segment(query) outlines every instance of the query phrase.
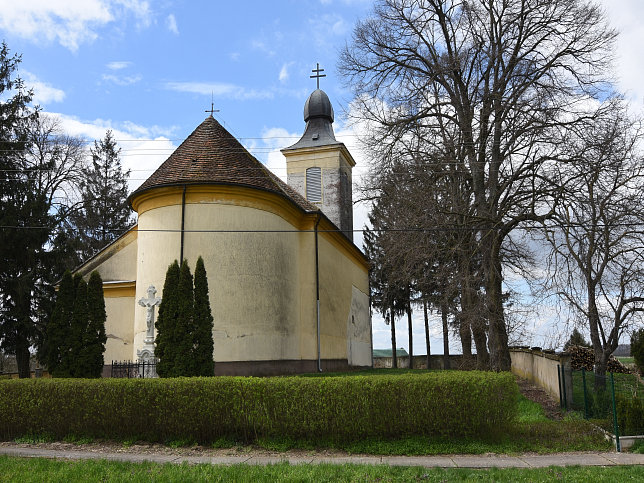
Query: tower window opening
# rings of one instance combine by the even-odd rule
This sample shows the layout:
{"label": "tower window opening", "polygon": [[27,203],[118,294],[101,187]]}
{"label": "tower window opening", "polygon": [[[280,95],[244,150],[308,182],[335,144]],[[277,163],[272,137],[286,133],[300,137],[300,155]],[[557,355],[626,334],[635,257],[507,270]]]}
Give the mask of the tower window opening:
{"label": "tower window opening", "polygon": [[321,202],[322,200],[321,167],[311,167],[306,170],[306,197],[308,201],[313,202]]}

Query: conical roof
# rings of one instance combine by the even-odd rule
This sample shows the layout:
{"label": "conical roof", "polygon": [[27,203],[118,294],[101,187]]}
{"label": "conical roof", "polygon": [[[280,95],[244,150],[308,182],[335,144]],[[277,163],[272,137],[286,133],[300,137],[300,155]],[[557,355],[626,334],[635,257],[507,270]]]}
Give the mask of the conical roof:
{"label": "conical roof", "polygon": [[211,115],[201,123],[158,169],[129,196],[130,205],[134,197],[141,193],[155,188],[196,184],[217,184],[246,186],[276,193],[288,199],[307,212],[315,212],[319,210],[271,172],[259,161],[255,158],[222,126]]}

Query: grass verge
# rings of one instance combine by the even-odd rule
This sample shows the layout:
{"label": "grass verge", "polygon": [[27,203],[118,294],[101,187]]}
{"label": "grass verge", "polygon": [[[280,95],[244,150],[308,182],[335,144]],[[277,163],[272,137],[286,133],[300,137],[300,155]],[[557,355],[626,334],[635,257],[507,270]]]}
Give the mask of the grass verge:
{"label": "grass verge", "polygon": [[382,465],[358,465],[306,464],[290,465],[286,463],[265,466],[243,465],[220,466],[212,465],[183,465],[144,463],[130,463],[107,461],[70,461],[0,456],[0,475],[3,481],[25,483],[55,481],[162,481],[241,481],[245,482],[302,481],[326,482],[340,481],[472,481],[519,482],[523,481],[542,482],[557,480],[572,481],[644,481],[644,467],[633,466],[609,467],[555,467],[536,469],[491,469],[487,470],[426,468],[420,467],[394,467]]}

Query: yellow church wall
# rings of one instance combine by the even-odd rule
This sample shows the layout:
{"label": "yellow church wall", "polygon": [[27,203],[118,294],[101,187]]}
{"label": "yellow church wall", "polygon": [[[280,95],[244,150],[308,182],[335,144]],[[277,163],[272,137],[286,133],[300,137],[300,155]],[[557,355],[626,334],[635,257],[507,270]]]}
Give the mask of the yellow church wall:
{"label": "yellow church wall", "polygon": [[137,244],[138,236],[138,227],[136,226],[104,249],[80,267],[77,272],[81,274],[87,280],[91,272],[95,270],[99,272],[104,282],[115,281],[132,281],[136,279]]}
{"label": "yellow church wall", "polygon": [[[321,232],[319,239],[320,287],[321,321],[320,325],[321,339],[321,359],[346,359],[354,365],[371,365],[371,324],[369,315],[368,298],[369,289],[368,280],[368,268],[348,251],[340,249],[337,237],[332,234]],[[350,348],[354,349],[351,358],[349,352]]]}
{"label": "yellow church wall", "polygon": [[[184,254],[193,272],[197,257],[203,256],[208,276],[210,301],[214,320],[215,362],[278,360],[315,360],[317,356],[316,302],[315,295],[315,236],[313,229],[318,215],[303,213],[278,195],[242,187],[212,186],[188,186],[186,193]],[[319,233],[321,300],[321,342],[323,359],[343,359],[358,365],[371,365],[370,323],[368,308],[368,274],[364,259],[354,245],[337,233]],[[139,229],[136,295],[135,300],[146,296],[147,285],[154,284],[160,297],[168,264],[179,257],[180,233],[146,231],[151,228],[179,230],[181,222],[181,187],[158,190],[132,202],[139,210]],[[129,356],[136,359],[136,349],[142,348],[145,331],[145,309],[135,305],[134,345]],[[356,315],[358,325],[363,328],[368,324],[368,336],[366,342],[355,335]],[[334,229],[333,225],[323,218],[319,230]],[[347,343],[347,333],[355,340]]]}
{"label": "yellow church wall", "polygon": [[[214,320],[215,361],[264,360],[292,360],[301,358],[299,343],[299,276],[297,268],[298,234],[290,223],[273,213],[249,207],[219,204],[213,211],[211,202],[206,201],[196,204],[188,204],[186,208],[186,230],[224,230],[222,233],[185,233],[185,252],[190,266],[194,267],[198,255],[203,256],[208,276],[211,307]],[[226,230],[249,230],[249,232],[226,232]],[[266,231],[261,233],[250,232],[254,230]]]}
{"label": "yellow church wall", "polygon": [[125,292],[120,290],[113,294],[108,294],[109,290],[105,292],[105,304],[107,317],[106,324],[106,333],[107,337],[106,348],[104,354],[104,360],[105,364],[111,364],[111,361],[123,361],[132,359],[133,338],[133,327],[135,300],[133,296],[121,296]]}
{"label": "yellow church wall", "polygon": [[[148,297],[147,290],[150,285],[154,285],[157,291],[157,296],[161,296],[167,268],[175,259],[179,259],[180,253],[181,206],[179,204],[149,210],[139,215],[138,224],[139,229],[137,258],[135,263],[136,271],[136,290],[135,301]],[[133,344],[130,357],[133,361],[137,359],[137,349],[143,348],[145,335],[147,328],[146,319],[147,309],[136,304],[133,309],[134,313]]]}

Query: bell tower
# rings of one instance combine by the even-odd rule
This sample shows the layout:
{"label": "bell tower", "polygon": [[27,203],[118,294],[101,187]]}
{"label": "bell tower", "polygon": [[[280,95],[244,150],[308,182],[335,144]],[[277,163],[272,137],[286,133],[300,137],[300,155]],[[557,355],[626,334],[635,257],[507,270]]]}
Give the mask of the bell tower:
{"label": "bell tower", "polygon": [[308,98],[304,107],[304,120],[306,124],[304,134],[297,143],[281,150],[286,159],[287,167],[287,183],[310,202],[320,207],[321,211],[353,242],[352,170],[355,162],[345,145],[335,139],[333,128],[334,114],[332,106],[326,93],[318,88]]}

